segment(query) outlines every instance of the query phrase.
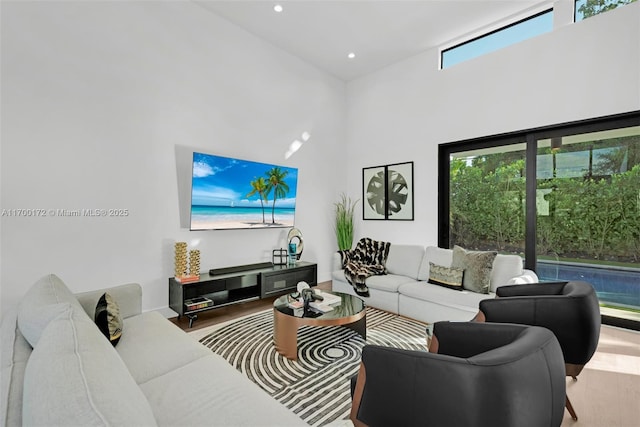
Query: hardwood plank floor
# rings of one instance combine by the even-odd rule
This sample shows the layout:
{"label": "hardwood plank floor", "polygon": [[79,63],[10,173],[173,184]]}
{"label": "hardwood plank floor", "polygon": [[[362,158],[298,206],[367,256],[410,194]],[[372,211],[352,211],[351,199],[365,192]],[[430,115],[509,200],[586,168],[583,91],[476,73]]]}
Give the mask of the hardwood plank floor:
{"label": "hardwood plank floor", "polygon": [[597,350],[576,381],[567,378],[567,393],[578,416],[578,421],[573,421],[565,410],[562,426],[611,427],[636,427],[640,425],[640,332],[632,331],[603,325]]}
{"label": "hardwood plank floor", "polygon": [[[251,301],[243,303],[235,304],[204,312],[198,314],[198,319],[193,322],[193,326],[189,329],[189,319],[185,316],[179,318],[175,317],[168,319],[187,332],[191,332],[213,325],[224,322],[267,309],[273,306],[274,298],[266,298],[266,299]],[[331,281],[318,283],[317,288],[324,290],[331,290]]]}
{"label": "hardwood plank floor", "polygon": [[[578,421],[573,421],[566,410],[562,427],[640,427],[640,332],[632,331],[603,325],[597,350],[593,357],[579,376],[577,381],[567,378],[567,393],[578,416]],[[180,319],[175,318],[169,319],[186,331],[190,332],[270,308],[274,299],[263,299],[225,307],[200,314],[190,329],[188,319],[184,317]],[[319,289],[331,290],[331,281],[318,284]]]}

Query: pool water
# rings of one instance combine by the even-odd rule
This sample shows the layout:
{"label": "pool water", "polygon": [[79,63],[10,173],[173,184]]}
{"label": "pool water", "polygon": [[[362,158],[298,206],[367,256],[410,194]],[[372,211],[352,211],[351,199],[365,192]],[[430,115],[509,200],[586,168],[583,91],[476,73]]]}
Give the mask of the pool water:
{"label": "pool water", "polygon": [[640,309],[640,269],[607,267],[566,262],[560,262],[538,261],[536,273],[541,281],[574,280],[585,281],[593,285],[601,302],[617,306]]}

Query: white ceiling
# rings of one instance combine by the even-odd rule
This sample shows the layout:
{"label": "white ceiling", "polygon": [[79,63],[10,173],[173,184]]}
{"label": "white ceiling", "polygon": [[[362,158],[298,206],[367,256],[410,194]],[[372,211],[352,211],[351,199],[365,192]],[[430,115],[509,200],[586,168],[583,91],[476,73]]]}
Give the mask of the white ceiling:
{"label": "white ceiling", "polygon": [[[506,19],[512,21],[534,10],[540,9],[540,5],[549,5],[552,1],[528,0],[334,0],[229,0],[223,1],[203,0],[196,3],[278,47],[293,54],[346,81],[377,70],[400,60],[410,57],[428,49],[461,40],[463,36],[476,35],[480,31],[493,29]],[[276,13],[273,8],[275,4],[281,4],[285,9],[280,13]],[[355,52],[356,56],[353,60],[347,58],[348,52]]]}

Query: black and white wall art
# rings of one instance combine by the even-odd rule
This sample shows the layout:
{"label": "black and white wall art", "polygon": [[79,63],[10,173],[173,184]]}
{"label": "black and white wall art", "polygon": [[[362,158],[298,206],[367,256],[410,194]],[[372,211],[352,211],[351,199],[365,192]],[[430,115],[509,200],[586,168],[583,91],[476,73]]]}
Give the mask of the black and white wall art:
{"label": "black and white wall art", "polygon": [[406,163],[394,164],[386,166],[387,184],[387,207],[386,211],[387,215],[386,219],[393,220],[414,220],[413,195],[413,162]]}
{"label": "black and white wall art", "polygon": [[385,166],[377,166],[375,167],[363,168],[363,219],[368,220],[382,220],[386,219],[386,179]]}
{"label": "black and white wall art", "polygon": [[413,176],[413,162],[402,163],[363,168],[363,220],[414,220],[413,195],[414,191]]}

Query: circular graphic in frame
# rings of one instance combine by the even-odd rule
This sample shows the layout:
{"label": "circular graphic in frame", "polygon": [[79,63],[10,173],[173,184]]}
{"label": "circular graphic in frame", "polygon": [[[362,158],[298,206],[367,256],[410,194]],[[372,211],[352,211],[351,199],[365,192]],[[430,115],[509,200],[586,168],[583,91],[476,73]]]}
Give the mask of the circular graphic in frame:
{"label": "circular graphic in frame", "polygon": [[397,171],[390,168],[388,170],[388,216],[391,220],[391,217],[400,213],[408,200],[409,193],[409,189],[407,181],[403,175]]}
{"label": "circular graphic in frame", "polygon": [[363,168],[363,208],[363,220],[413,220],[414,213],[413,200],[413,162],[407,162],[373,167]]}
{"label": "circular graphic in frame", "polygon": [[383,169],[375,173],[369,178],[366,189],[366,201],[368,205],[373,211],[374,213],[384,217],[385,213],[385,173]]}

